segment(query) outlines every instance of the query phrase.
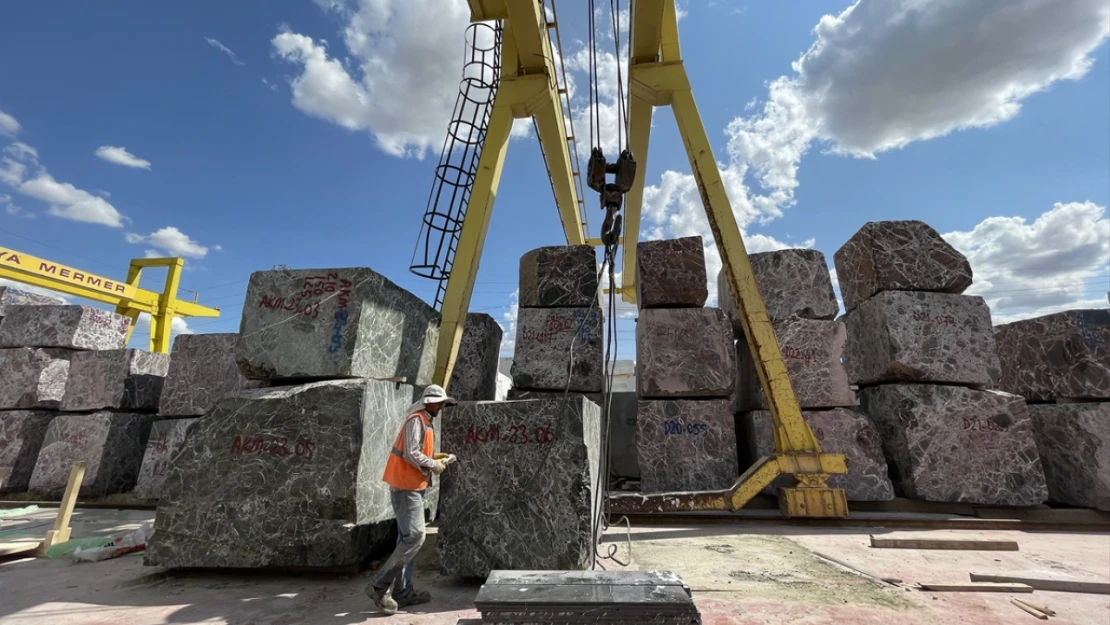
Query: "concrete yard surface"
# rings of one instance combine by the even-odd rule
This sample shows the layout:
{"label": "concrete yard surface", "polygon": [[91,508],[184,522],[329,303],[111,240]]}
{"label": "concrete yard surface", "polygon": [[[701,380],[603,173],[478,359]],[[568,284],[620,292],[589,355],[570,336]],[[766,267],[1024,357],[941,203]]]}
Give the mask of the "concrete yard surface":
{"label": "concrete yard surface", "polygon": [[[969,572],[1100,582],[1110,581],[1110,535],[1103,533],[1064,533],[1005,531],[889,531],[881,528],[835,529],[723,523],[715,524],[611,527],[599,552],[604,556],[613,545],[618,560],[627,561],[631,545],[631,569],[675,570],[690,585],[705,625],[821,624],[929,625],[966,624],[989,625],[1036,621],[1009,602],[1016,597],[1056,610],[1056,625],[1110,625],[1110,596],[1036,591],[1031,594],[968,592],[923,592],[911,587],[916,583],[969,583]],[[440,577],[434,563],[436,531],[433,527],[417,561],[416,585],[433,593],[432,603],[387,618],[377,613],[362,591],[373,571],[351,576],[279,572],[227,571],[211,572],[173,571],[143,566],[141,554],[101,562],[76,564],[66,560],[19,558],[0,561],[0,625],[148,625],[173,624],[272,625],[342,625],[362,623],[429,625],[454,625],[459,618],[477,618],[472,604],[481,582]],[[1020,551],[949,551],[870,548],[869,535],[900,538],[1015,540]],[[126,531],[153,517],[153,512],[79,509],[71,522],[75,537]],[[16,523],[5,518],[4,531],[23,526],[38,532],[55,511],[47,507]],[[901,587],[871,580],[820,556],[841,561],[876,578],[902,580]],[[607,570],[622,568],[618,561],[601,560]]]}

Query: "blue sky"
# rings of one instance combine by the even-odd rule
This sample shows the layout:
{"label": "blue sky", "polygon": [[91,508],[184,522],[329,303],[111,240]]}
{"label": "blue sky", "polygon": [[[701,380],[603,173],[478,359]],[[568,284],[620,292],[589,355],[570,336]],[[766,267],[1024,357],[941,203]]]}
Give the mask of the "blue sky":
{"label": "blue sky", "polygon": [[[75,1],[4,3],[0,17],[0,78],[0,244],[111,277],[124,277],[129,259],[146,253],[186,255],[188,271],[181,285],[224,313],[219,320],[187,319],[179,331],[236,332],[249,273],[281,264],[299,268],[369,266],[430,301],[435,285],[407,272],[439,150],[459,82],[466,0],[287,0],[251,3],[88,3]],[[685,0],[680,28],[687,71],[751,252],[790,246],[815,246],[828,258],[867,220],[924,219],[970,257],[977,279],[970,292],[986,296],[999,322],[1067,308],[1105,306],[1110,282],[1110,8],[1104,0],[838,2]],[[511,339],[518,260],[530,248],[560,244],[558,217],[534,137],[522,133],[512,140],[471,309],[502,321]],[[708,235],[672,115],[661,108],[654,119],[643,237]],[[585,2],[558,2],[565,57],[576,87],[587,85],[579,55],[586,32]],[[609,129],[615,108],[613,41],[603,35],[601,118]],[[634,325],[627,310],[620,323],[621,357],[631,357]],[[584,88],[578,88],[573,112],[584,136],[587,113]],[[719,260],[708,245],[712,298]]]}

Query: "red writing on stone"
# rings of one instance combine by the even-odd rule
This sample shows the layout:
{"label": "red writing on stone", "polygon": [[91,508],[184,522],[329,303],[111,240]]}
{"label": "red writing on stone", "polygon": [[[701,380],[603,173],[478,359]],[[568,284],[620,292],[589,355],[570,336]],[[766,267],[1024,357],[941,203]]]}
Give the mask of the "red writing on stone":
{"label": "red writing on stone", "polygon": [[165,476],[167,472],[168,468],[168,463],[160,460],[155,463],[152,472],[153,476]]}
{"label": "red writing on stone", "polygon": [[542,343],[550,343],[554,338],[554,333],[550,332],[539,332],[525,328],[521,328],[521,337],[523,341]]}
{"label": "red writing on stone", "polygon": [[272,298],[267,295],[263,295],[260,300],[258,308],[279,309],[298,313],[310,318],[318,318],[320,302],[305,302],[300,298],[291,298],[287,301],[284,297],[280,297]]}
{"label": "red writing on stone", "polygon": [[302,288],[302,297],[319,296],[328,293],[334,293],[337,289],[337,284],[338,274],[334,273],[329,273],[324,276],[312,276],[304,278]]}
{"label": "red writing on stone", "polygon": [[1000,424],[993,420],[989,419],[981,419],[977,417],[963,417],[963,430],[968,431],[997,432],[1004,432],[1008,430],[1008,426]]}
{"label": "red writing on stone", "polygon": [[545,326],[546,331],[550,333],[560,333],[572,331],[572,319],[569,317],[561,315],[552,315],[546,319]]}
{"label": "red writing on stone", "polygon": [[290,449],[290,440],[285,437],[273,437],[268,439],[264,437],[250,437],[236,436],[231,445],[230,455],[244,455],[248,454],[277,456],[283,458],[293,456],[299,457],[305,460],[312,460],[316,443],[311,441],[299,441]]}
{"label": "red writing on stone", "polygon": [[508,429],[503,431],[499,426],[479,427],[469,426],[466,435],[465,444],[472,445],[497,442],[511,444],[531,444],[544,445],[551,444],[555,439],[553,427],[549,425],[543,426],[510,425]]}
{"label": "red writing on stone", "polygon": [[818,359],[818,352],[815,348],[805,349],[800,349],[790,346],[784,346],[782,349],[782,354],[785,359],[797,360],[807,362],[816,362]]}
{"label": "red writing on stone", "polygon": [[943,315],[931,316],[928,312],[913,312],[913,319],[916,321],[944,325],[956,326],[956,320],[950,315]]}
{"label": "red writing on stone", "polygon": [[822,441],[824,437],[824,433],[822,428],[819,427],[814,431],[815,435],[819,441]]}
{"label": "red writing on stone", "polygon": [[166,438],[160,439],[151,439],[148,443],[148,449],[160,452],[164,452],[168,450],[168,444]]}

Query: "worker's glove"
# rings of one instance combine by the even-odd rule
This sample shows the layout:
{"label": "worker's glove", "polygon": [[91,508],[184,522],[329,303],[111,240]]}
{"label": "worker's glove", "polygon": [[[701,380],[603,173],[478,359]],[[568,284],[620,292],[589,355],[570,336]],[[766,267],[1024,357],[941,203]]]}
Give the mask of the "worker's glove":
{"label": "worker's glove", "polygon": [[452,454],[436,454],[436,459],[441,460],[445,466],[449,466],[457,461],[457,457]]}
{"label": "worker's glove", "polygon": [[447,466],[445,462],[441,461],[436,461],[435,465],[432,469],[432,471],[436,476],[441,475],[445,471]]}
{"label": "worker's glove", "polygon": [[434,454],[434,459],[437,460],[443,460],[449,457],[452,454],[444,453],[438,453]]}

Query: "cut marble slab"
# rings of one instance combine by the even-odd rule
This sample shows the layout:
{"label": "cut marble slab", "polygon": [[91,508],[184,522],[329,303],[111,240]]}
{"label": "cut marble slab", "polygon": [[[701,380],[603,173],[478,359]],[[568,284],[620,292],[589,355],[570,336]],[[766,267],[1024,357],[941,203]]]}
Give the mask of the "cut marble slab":
{"label": "cut marble slab", "polygon": [[730,488],[739,476],[735,422],[729,399],[640,399],[637,408],[637,449],[642,491],[650,492],[716,490]]}
{"label": "cut marble slab", "polygon": [[708,296],[707,277],[702,236],[693,236],[666,240],[641,241],[637,245],[635,286],[637,293],[637,303],[640,308],[701,307],[705,305]]}
{"label": "cut marble slab", "polygon": [[860,389],[861,408],[871,419],[879,431],[895,485],[909,498],[941,502],[959,502],[985,505],[1030,506],[1042,504],[1048,496],[1044,473],[1033,432],[1032,421],[1021,397],[1004,392],[928,384],[886,384]]}
{"label": "cut marble slab", "polygon": [[600,408],[583,397],[560,399],[499,402],[463,402],[447,409],[443,422],[444,448],[457,455],[459,461],[444,473],[441,492],[443,512],[436,549],[440,572],[445,576],[484,577],[495,569],[538,570],[581,570],[591,566],[591,544],[599,521],[594,495],[598,477],[600,438]]}
{"label": "cut marble slab", "polygon": [[642,398],[711,397],[730,397],[733,391],[737,372],[733,335],[728,318],[719,308],[668,308],[641,310],[636,327],[636,381],[639,394]]}
{"label": "cut marble slab", "polygon": [[[348,379],[272,388],[239,391],[222,399],[190,428],[184,444],[167,471],[155,520],[155,533],[148,546],[144,563],[153,566],[248,568],[279,567],[339,567],[362,563],[367,557],[388,553],[394,546],[395,526],[388,485],[381,480],[391,447],[409,407],[423,389],[408,385],[375,380]],[[428,507],[433,506],[437,493],[429,488]]]}
{"label": "cut marble slab", "polygon": [[9,348],[0,350],[0,369],[3,373],[0,377],[0,410],[21,409],[58,409],[64,397],[70,368],[70,360],[76,352],[63,349]]}
{"label": "cut marble slab", "polygon": [[79,492],[80,497],[98,497],[111,494],[130,492],[135,486],[143,456],[145,442],[149,436],[151,425],[156,417],[150,414],[106,412],[87,414],[60,414],[51,421],[46,434],[29,483],[29,492],[42,494],[50,498],[59,498],[64,492],[73,463],[80,461],[86,462],[84,477]]}
{"label": "cut marble slab", "polygon": [[603,389],[604,369],[604,320],[600,308],[518,308],[515,351],[511,367],[514,388],[533,390],[567,390],[578,392],[599,392]]}
{"label": "cut marble slab", "polygon": [[1002,390],[1024,396],[1028,401],[1037,402],[1058,399],[1110,399],[1110,310],[1106,309],[1071,310],[997,326],[993,331],[1002,370],[998,386]]}
{"label": "cut marble slab", "polygon": [[447,389],[450,395],[459,400],[471,401],[492,400],[496,398],[498,367],[503,331],[500,325],[488,314],[471,312],[467,314],[464,330],[452,376]]}
{"label": "cut marble slab", "polygon": [[[816,320],[793,317],[772,322],[777,341],[785,363],[797,401],[802,409],[818,409],[855,406],[858,402],[849,384],[847,374],[841,361],[847,339],[847,331],[844,322],[832,320]],[[736,348],[739,375],[736,390],[733,395],[735,413],[769,409],[756,369],[750,346],[744,341],[737,341]]]}
{"label": "cut marble slab", "polygon": [[26,491],[49,425],[57,412],[29,410],[27,411],[0,411],[0,471],[7,469],[9,474],[0,485],[0,493],[13,493]]}
{"label": "cut marble slab", "polygon": [[613,392],[609,416],[609,453],[610,472],[622,477],[636,479],[641,477],[638,457],[637,434],[637,415],[639,398],[636,392]]}
{"label": "cut marble slab", "polygon": [[986,386],[999,377],[999,363],[989,308],[982,297],[929,292],[883,291],[862,303],[845,317],[848,339],[843,360],[851,384],[865,385],[895,381],[934,382]]}
{"label": "cut marble slab", "polygon": [[104,409],[131,411],[157,411],[171,355],[135,349],[120,349],[83,352],[75,353],[71,360],[66,389],[60,408],[64,411],[92,411]]}
{"label": "cut marble slab", "polygon": [[[830,476],[827,483],[831,488],[844,488],[847,499],[854,501],[887,501],[894,498],[894,490],[890,479],[879,433],[867,416],[844,408],[836,408],[828,410],[803,410],[803,417],[813,432],[824,452],[845,454],[849,473]],[[760,410],[740,415],[740,439],[745,441],[745,465],[749,466],[761,457],[774,454],[773,420],[770,411]],[[774,496],[780,487],[790,487],[794,479],[788,476],[781,476],[763,491]]]}
{"label": "cut marble slab", "polygon": [[134,493],[137,498],[149,500],[156,500],[160,498],[167,474],[174,458],[184,445],[188,428],[199,418],[185,418],[154,421],[152,426]]}
{"label": "cut marble slab", "polygon": [[225,396],[241,390],[263,387],[266,382],[247,379],[241,375],[235,361],[234,351],[238,337],[238,333],[217,333],[213,334],[183,334],[175,337],[169,366],[159,403],[159,413],[163,416],[200,416],[206,414],[217,401]]}
{"label": "cut marble slab", "polygon": [[369,268],[334,269],[276,270],[255,272],[250,279],[235,354],[241,373],[249,379],[308,379],[350,377],[385,379],[405,378],[408,384],[426,385],[431,383],[439,333],[440,315],[419,298]]}
{"label": "cut marble slab", "polygon": [[1034,434],[1047,482],[1049,500],[1061,504],[1110,511],[1110,401],[1064,404],[1032,404],[1027,407],[1032,421]]}
{"label": "cut marble slab", "polygon": [[[839,310],[825,256],[817,250],[796,248],[753,254],[749,256],[754,277],[769,318],[775,320],[796,316],[813,319],[834,319]],[[718,275],[718,295],[719,305],[733,321],[738,337],[744,335],[734,295],[728,282],[726,272],[722,269]]]}
{"label": "cut marble slab", "polygon": [[0,348],[25,347],[62,348],[81,350],[106,350],[123,348],[130,322],[128,317],[94,307],[74,305],[10,305],[5,308],[3,321],[0,325]]}
{"label": "cut marble slab", "polygon": [[0,320],[3,319],[5,307],[11,305],[64,305],[66,301],[59,297],[55,297],[33,293],[10,287],[0,287]]}
{"label": "cut marble slab", "polygon": [[589,245],[572,246],[551,246],[534,249],[522,256],[520,263],[518,304],[520,308],[533,307],[582,308],[598,305],[598,264],[595,249]]}
{"label": "cut marble slab", "polygon": [[834,254],[834,262],[845,308],[849,312],[875,294],[882,291],[926,291],[956,294],[962,293],[973,283],[972,269],[966,257],[945,241],[937,231],[923,222],[914,220],[894,220],[867,223]]}

